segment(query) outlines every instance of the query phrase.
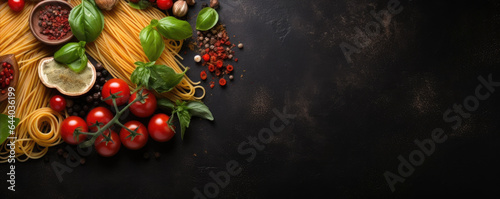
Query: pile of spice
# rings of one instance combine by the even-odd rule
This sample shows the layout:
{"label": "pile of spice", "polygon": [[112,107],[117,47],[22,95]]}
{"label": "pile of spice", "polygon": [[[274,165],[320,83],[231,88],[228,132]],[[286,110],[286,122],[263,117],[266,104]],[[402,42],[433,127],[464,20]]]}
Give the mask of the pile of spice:
{"label": "pile of spice", "polygon": [[70,115],[85,118],[89,111],[96,107],[100,105],[101,101],[101,90],[103,86],[107,81],[110,77],[109,72],[105,69],[101,63],[97,63],[95,66],[96,72],[96,80],[93,88],[88,92],[84,95],[68,100],[67,105],[66,103],[68,114]]}
{"label": "pile of spice", "polygon": [[12,80],[13,82],[14,76],[14,69],[13,69],[11,64],[6,62],[1,62],[3,63],[0,63],[2,69],[0,71],[0,78],[1,90],[2,88],[1,94],[5,94],[6,92],[5,88],[9,87],[9,86]]}
{"label": "pile of spice", "polygon": [[39,20],[38,26],[42,28],[40,34],[47,35],[49,40],[59,40],[68,34],[71,30],[68,20],[68,17],[70,12],[66,9],[60,6],[52,5],[47,5],[44,10],[40,11]]}
{"label": "pile of spice", "polygon": [[[234,55],[235,51],[231,49],[237,46],[239,49],[243,48],[243,44],[239,43],[238,45],[231,43],[230,39],[224,25],[218,25],[208,31],[197,31],[197,38],[198,44],[196,45],[200,48],[199,55],[195,56],[194,60],[197,62],[203,61],[202,65],[208,67],[208,71],[214,75],[214,79],[219,78],[218,82],[220,86],[225,86],[227,82],[225,76],[227,75],[230,80],[234,79],[232,72],[234,68],[233,65],[225,63],[227,61],[233,60],[237,62],[239,58],[235,58]],[[207,73],[205,70],[200,73],[201,80],[207,80]],[[211,89],[215,86],[215,82],[211,80],[210,85]]]}

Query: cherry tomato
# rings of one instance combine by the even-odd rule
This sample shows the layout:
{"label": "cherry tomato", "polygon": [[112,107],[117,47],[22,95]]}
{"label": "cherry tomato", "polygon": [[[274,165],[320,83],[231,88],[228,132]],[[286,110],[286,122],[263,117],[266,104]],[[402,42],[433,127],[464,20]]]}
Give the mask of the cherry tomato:
{"label": "cherry tomato", "polygon": [[[116,102],[118,106],[124,105],[128,100],[130,96],[130,89],[126,82],[124,80],[118,79],[114,79],[108,80],[103,86],[101,91],[102,97],[103,99],[107,98],[113,93],[122,92],[117,96],[122,96],[118,98],[117,97]],[[109,105],[113,105],[113,103],[111,99],[104,101]]]}
{"label": "cherry tomato", "polygon": [[157,0],[157,5],[159,9],[163,10],[167,10],[171,8],[172,8],[173,4],[173,1],[171,0]]}
{"label": "cherry tomato", "polygon": [[109,136],[110,135],[111,141],[106,141],[103,135],[99,135],[95,141],[94,145],[97,152],[99,154],[104,157],[110,157],[116,154],[119,150],[121,145],[120,138],[116,132],[112,131],[111,132],[111,136],[110,134],[110,130],[106,130],[103,134],[107,136]]}
{"label": "cherry tomato", "polygon": [[63,140],[67,143],[72,145],[76,145],[84,141],[86,136],[86,135],[82,134],[78,136],[78,143],[76,140],[74,136],[74,132],[78,127],[81,132],[88,132],[88,128],[87,125],[83,119],[79,117],[75,116],[71,116],[65,119],[64,119],[62,123],[61,124],[61,136]]}
{"label": "cherry tomato", "polygon": [[120,131],[120,139],[122,144],[127,148],[133,150],[137,150],[145,146],[148,140],[148,132],[145,126],[141,123],[137,121],[130,121],[126,123],[125,122],[124,126],[131,130],[136,132],[137,133],[142,134],[135,136],[132,141],[132,137],[128,137],[131,133],[123,127]]}
{"label": "cherry tomato", "polygon": [[22,11],[24,7],[25,3],[24,0],[8,0],[8,4],[11,9],[16,12]]}
{"label": "cherry tomato", "polygon": [[86,119],[88,127],[89,127],[91,131],[95,132],[97,131],[97,127],[96,126],[90,127],[93,125],[97,122],[98,122],[102,123],[101,127],[105,125],[110,122],[113,118],[114,117],[112,113],[107,108],[101,107],[96,107],[89,112]]}
{"label": "cherry tomato", "polygon": [[[143,104],[141,101],[136,102],[130,106],[130,110],[135,116],[140,117],[142,118],[151,116],[155,111],[157,107],[157,102],[156,98],[153,93],[147,90],[144,90],[142,95],[144,96],[144,95],[148,94],[147,98],[145,99]],[[136,99],[136,93],[133,93],[129,100],[129,103]]]}
{"label": "cherry tomato", "polygon": [[54,95],[51,99],[50,102],[50,107],[55,111],[59,112],[63,111],[66,107],[66,101],[62,96],[58,95]]}
{"label": "cherry tomato", "polygon": [[148,131],[151,137],[156,141],[160,142],[164,142],[168,141],[173,137],[175,133],[170,127],[168,124],[169,116],[165,114],[161,113],[154,115],[149,122],[148,127]]}

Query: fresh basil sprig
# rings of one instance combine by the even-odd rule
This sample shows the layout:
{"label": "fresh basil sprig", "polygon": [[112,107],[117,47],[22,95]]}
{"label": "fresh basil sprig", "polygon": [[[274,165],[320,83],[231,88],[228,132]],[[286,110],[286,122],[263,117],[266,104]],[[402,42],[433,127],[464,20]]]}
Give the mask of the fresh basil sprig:
{"label": "fresh basil sprig", "polygon": [[183,139],[186,129],[189,127],[192,116],[201,117],[199,118],[206,119],[212,121],[215,119],[207,106],[201,102],[197,101],[181,101],[177,100],[175,104],[171,101],[167,99],[160,99],[157,101],[157,105],[163,108],[166,108],[172,111],[172,113],[169,121],[169,125],[172,126],[172,118],[177,115],[181,129],[181,138]]}
{"label": "fresh basil sprig", "polygon": [[137,3],[135,3],[131,1],[130,0],[129,4],[132,8],[139,9],[145,9],[151,6],[151,3],[147,0],[141,0]]}
{"label": "fresh basil sprig", "polygon": [[160,19],[157,27],[158,31],[165,37],[169,39],[178,40],[183,40],[191,37],[193,33],[191,26],[188,22],[184,20],[180,20],[174,17],[170,16]]}
{"label": "fresh basil sprig", "polygon": [[217,24],[219,17],[219,16],[216,10],[210,7],[205,7],[207,8],[203,8],[199,13],[196,22],[196,29],[199,30],[204,31],[208,30],[212,28]]}
{"label": "fresh basil sprig", "polygon": [[138,86],[143,86],[148,89],[157,91],[159,93],[168,92],[172,90],[176,85],[180,83],[185,73],[188,69],[181,73],[177,73],[171,68],[167,66],[163,65],[155,65],[155,62],[144,63],[142,62],[136,62],[137,67],[131,75],[131,81]]}
{"label": "fresh basil sprig", "polygon": [[165,44],[162,37],[155,28],[158,24],[158,20],[154,19],[152,19],[150,25],[141,30],[139,38],[143,49],[146,55],[150,61],[156,61],[161,55],[165,48]]}
{"label": "fresh basil sprig", "polygon": [[68,43],[65,45],[54,54],[54,59],[58,62],[62,63],[68,66],[73,71],[78,73],[85,69],[86,65],[87,65],[88,59],[85,53],[85,48],[86,42],[84,41],[80,41],[79,43],[73,42]]}
{"label": "fresh basil sprig", "polygon": [[74,7],[70,12],[68,20],[71,28],[72,32],[79,41],[91,42],[97,39],[104,27],[104,17],[102,13],[96,5],[93,0],[83,0],[80,4]]}
{"label": "fresh basil sprig", "polygon": [[14,132],[15,127],[18,125],[19,121],[19,119],[12,116],[8,116],[4,114],[0,114],[0,144],[1,144],[11,135],[11,131]]}

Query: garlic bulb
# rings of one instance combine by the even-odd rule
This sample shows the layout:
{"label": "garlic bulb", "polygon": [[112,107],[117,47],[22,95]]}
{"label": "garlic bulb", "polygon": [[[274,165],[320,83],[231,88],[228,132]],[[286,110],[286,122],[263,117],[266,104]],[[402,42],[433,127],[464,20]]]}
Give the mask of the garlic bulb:
{"label": "garlic bulb", "polygon": [[118,1],[119,0],[95,0],[96,5],[101,9],[107,10],[108,11],[110,10],[115,6]]}
{"label": "garlic bulb", "polygon": [[182,17],[186,15],[188,10],[188,6],[185,0],[179,0],[175,2],[172,8],[173,15],[177,16],[178,17]]}

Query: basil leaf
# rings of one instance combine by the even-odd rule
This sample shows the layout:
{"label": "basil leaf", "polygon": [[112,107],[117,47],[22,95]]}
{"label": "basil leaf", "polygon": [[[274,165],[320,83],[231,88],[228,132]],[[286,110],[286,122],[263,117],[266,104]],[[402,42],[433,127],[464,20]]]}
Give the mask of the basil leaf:
{"label": "basil leaf", "polygon": [[157,101],[157,105],[161,107],[167,108],[171,110],[174,110],[175,104],[171,101],[167,99],[161,98],[163,99],[158,99]]}
{"label": "basil leaf", "polygon": [[138,66],[133,72],[131,75],[131,81],[135,84],[139,86],[143,86],[147,88],[149,88],[149,82],[151,71],[145,66]]}
{"label": "basil leaf", "polygon": [[191,101],[187,103],[186,107],[192,116],[195,116],[212,121],[215,119],[207,106],[201,102],[195,101]]}
{"label": "basil leaf", "polygon": [[82,41],[91,42],[97,39],[104,27],[104,17],[101,11],[100,11],[92,0],[83,0],[82,3],[74,7],[70,12],[68,20],[71,28],[72,32],[78,40]]}
{"label": "basil leaf", "polygon": [[8,116],[4,114],[0,114],[0,144],[2,144],[11,134],[11,130],[13,131],[18,124],[19,123],[19,119],[11,116]]}
{"label": "basil leaf", "polygon": [[80,58],[82,53],[83,53],[84,55],[85,51],[84,47],[86,43],[87,42],[83,41],[79,43],[73,42],[68,43],[65,45],[54,54],[54,59],[58,62],[65,64],[68,64],[73,62]]}
{"label": "basil leaf", "polygon": [[88,61],[88,57],[84,53],[80,58],[73,62],[69,64],[67,64],[68,67],[75,72],[78,73],[84,70],[87,66]]}
{"label": "basil leaf", "polygon": [[214,27],[217,23],[219,18],[219,16],[216,10],[212,8],[208,7],[207,7],[205,8],[204,8],[199,12],[196,23],[196,29],[199,30],[205,31],[210,29]]}
{"label": "basil leaf", "polygon": [[187,70],[182,73],[177,73],[171,68],[167,66],[163,65],[155,65],[150,68],[152,69],[150,83],[151,87],[159,93],[167,92],[172,90],[176,85],[180,83],[184,75]]}
{"label": "basil leaf", "polygon": [[191,116],[191,115],[188,110],[184,110],[182,111],[178,111],[177,114],[181,128],[181,138],[183,139],[185,132],[186,128],[188,128],[190,124]]}
{"label": "basil leaf", "polygon": [[191,37],[193,34],[192,28],[188,22],[184,20],[180,20],[174,17],[170,16],[169,16],[159,20],[159,23],[157,27],[158,31],[165,37],[169,39],[178,40],[183,40]]}
{"label": "basil leaf", "polygon": [[132,8],[139,9],[145,9],[151,6],[151,3],[149,1],[145,0],[140,0],[138,3],[134,3],[130,1],[129,4]]}
{"label": "basil leaf", "polygon": [[165,44],[162,37],[154,27],[158,22],[157,20],[153,19],[150,25],[146,27],[140,32],[140,36],[139,36],[142,47],[146,55],[150,61],[155,61],[160,57],[163,52],[165,48]]}

